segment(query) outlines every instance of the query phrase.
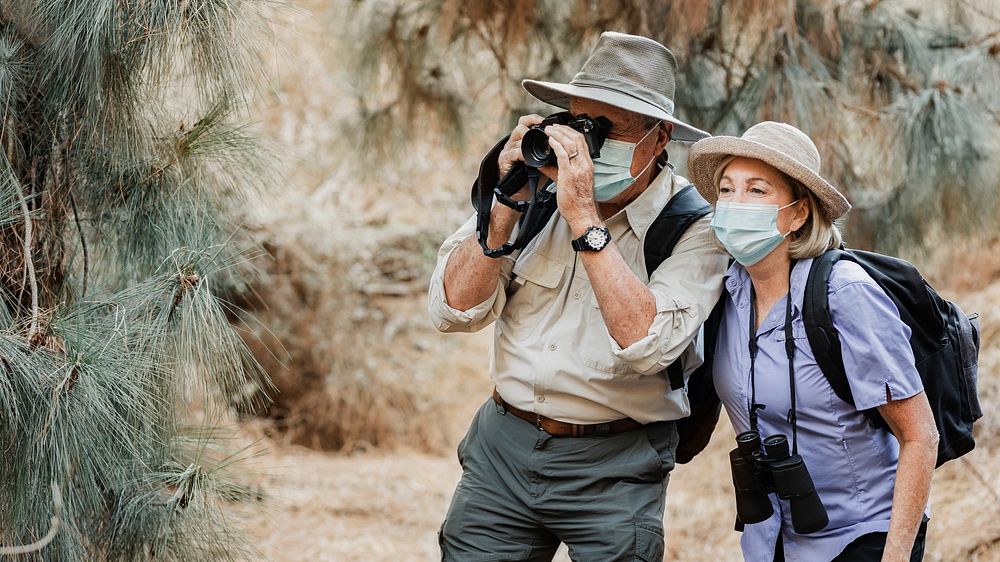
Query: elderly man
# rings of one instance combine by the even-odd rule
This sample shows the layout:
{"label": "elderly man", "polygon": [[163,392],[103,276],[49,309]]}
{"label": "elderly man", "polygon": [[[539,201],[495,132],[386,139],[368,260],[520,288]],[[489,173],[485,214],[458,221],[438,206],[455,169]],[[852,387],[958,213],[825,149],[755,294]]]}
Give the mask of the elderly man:
{"label": "elderly man", "polygon": [[[496,389],[477,414],[457,453],[464,470],[439,537],[444,560],[550,560],[561,541],[568,545],[573,560],[661,560],[665,485],[674,464],[678,436],[675,421],[690,412],[684,388],[673,390],[664,371],[677,360],[688,374],[701,363],[693,341],[720,294],[727,260],[714,243],[707,216],[689,227],[666,260],[648,277],[643,255],[644,234],[673,195],[687,185],[661,157],[669,140],[695,141],[708,135],[672,116],[676,62],[670,50],[648,38],[606,32],[581,70],[568,85],[526,80],[521,85],[539,100],[591,117],[604,116],[613,124],[598,158],[592,161],[584,136],[573,128],[557,124],[544,128],[558,163],[539,170],[557,183],[557,213],[522,252],[497,259],[485,256],[475,236],[475,216],[442,244],[429,292],[429,310],[440,331],[477,331],[495,321],[495,338],[490,370]],[[519,212],[496,204],[489,220],[489,247],[499,246],[514,236]],[[521,160],[520,140],[530,127],[543,121],[537,114],[521,117],[498,159],[501,174]]]}

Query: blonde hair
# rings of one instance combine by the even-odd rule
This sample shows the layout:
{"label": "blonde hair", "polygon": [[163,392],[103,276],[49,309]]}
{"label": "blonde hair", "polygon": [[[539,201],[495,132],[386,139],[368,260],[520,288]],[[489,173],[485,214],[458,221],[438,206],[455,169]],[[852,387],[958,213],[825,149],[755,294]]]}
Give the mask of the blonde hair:
{"label": "blonde hair", "polygon": [[789,252],[791,259],[804,259],[816,257],[828,250],[839,247],[842,243],[842,235],[837,225],[822,213],[819,200],[814,193],[798,181],[786,174],[782,173],[784,179],[792,189],[793,196],[797,199],[804,199],[808,201],[809,207],[809,214],[804,225],[790,234]]}

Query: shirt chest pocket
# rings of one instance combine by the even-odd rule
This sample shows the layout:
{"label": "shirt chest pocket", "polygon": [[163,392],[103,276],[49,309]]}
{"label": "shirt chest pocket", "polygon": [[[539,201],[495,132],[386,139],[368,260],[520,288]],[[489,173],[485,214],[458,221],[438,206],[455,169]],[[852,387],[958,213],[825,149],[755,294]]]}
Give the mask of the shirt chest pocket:
{"label": "shirt chest pocket", "polygon": [[[797,358],[796,359],[797,363],[806,358],[809,362],[814,361],[814,357],[803,322],[800,318],[793,318],[792,323],[792,339],[794,340]],[[783,345],[788,338],[783,324],[774,329],[774,338]]]}
{"label": "shirt chest pocket", "polygon": [[508,287],[508,298],[501,317],[503,329],[512,337],[523,339],[532,334],[541,322],[555,301],[556,289],[562,281],[567,266],[536,253],[519,256],[512,271],[513,277]]}
{"label": "shirt chest pocket", "polygon": [[[807,339],[807,335],[803,323],[797,319],[793,319],[791,329],[793,340]],[[786,341],[787,335],[784,323],[783,323],[774,329],[775,337],[776,340],[782,342]]]}

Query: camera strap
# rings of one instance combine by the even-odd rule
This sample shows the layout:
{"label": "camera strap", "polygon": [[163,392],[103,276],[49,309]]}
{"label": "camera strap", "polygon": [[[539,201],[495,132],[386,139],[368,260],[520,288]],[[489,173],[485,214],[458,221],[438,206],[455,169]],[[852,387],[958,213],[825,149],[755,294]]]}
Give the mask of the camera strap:
{"label": "camera strap", "polygon": [[[792,309],[791,282],[791,275],[789,275],[789,290],[786,300],[784,329],[785,339],[785,350],[788,361],[789,375],[790,407],[786,419],[791,426],[792,432],[792,454],[797,454],[797,431],[796,398],[794,370],[794,363],[795,345],[792,327],[791,314]],[[758,350],[758,337],[756,333],[756,294],[751,282],[751,305],[749,327],[750,378],[751,393],[748,408],[751,430],[758,431],[758,410],[766,408],[764,404],[756,403],[755,372],[755,361]],[[794,268],[795,260],[790,267]]]}
{"label": "camera strap", "polygon": [[[474,183],[471,196],[473,206],[477,213],[476,237],[486,256],[498,258],[524,248],[530,240],[548,221],[555,210],[556,204],[555,194],[547,189],[553,182],[547,177],[539,188],[539,181],[543,175],[536,169],[525,166],[522,162],[518,162],[500,179],[498,158],[510,136],[500,140],[491,150],[481,162],[479,175]],[[513,242],[507,242],[496,248],[489,248],[488,243],[490,220],[494,199],[522,214],[518,224],[518,235]],[[529,187],[530,199],[521,201],[512,199],[512,195],[518,192],[526,183]]]}

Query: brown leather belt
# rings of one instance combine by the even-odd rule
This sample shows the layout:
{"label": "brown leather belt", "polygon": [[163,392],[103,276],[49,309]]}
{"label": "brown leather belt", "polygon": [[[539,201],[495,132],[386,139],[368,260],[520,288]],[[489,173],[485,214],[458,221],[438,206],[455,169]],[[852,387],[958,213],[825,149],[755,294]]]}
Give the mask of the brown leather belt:
{"label": "brown leather belt", "polygon": [[562,422],[530,412],[519,409],[506,402],[494,387],[493,394],[493,400],[508,412],[528,422],[553,436],[562,437],[584,437],[594,435],[614,434],[639,428],[643,425],[630,418],[619,419],[611,422],[596,424],[577,424]]}

